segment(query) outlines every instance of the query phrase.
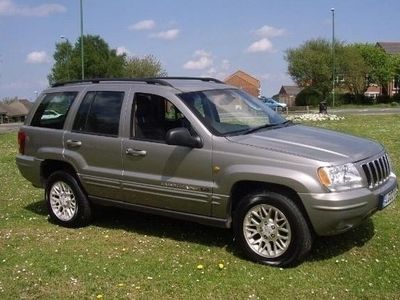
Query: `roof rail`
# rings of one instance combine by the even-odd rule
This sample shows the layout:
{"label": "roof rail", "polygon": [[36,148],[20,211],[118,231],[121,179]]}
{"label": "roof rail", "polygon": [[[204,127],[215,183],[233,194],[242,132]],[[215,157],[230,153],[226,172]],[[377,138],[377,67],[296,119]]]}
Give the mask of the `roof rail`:
{"label": "roof rail", "polygon": [[143,82],[149,84],[157,84],[159,85],[173,87],[172,85],[167,82],[162,80],[164,78],[98,78],[94,79],[90,79],[78,80],[71,81],[57,82],[51,85],[51,87],[57,87],[74,84],[80,84],[91,83],[95,84],[103,82]]}
{"label": "roof rail", "polygon": [[173,87],[173,86],[165,80],[197,80],[206,82],[225,83],[217,79],[209,77],[155,77],[153,78],[101,78],[89,79],[69,81],[56,82],[50,87],[57,87],[74,84],[81,84],[90,83],[94,84],[106,82],[143,82],[149,84],[159,85]]}
{"label": "roof rail", "polygon": [[225,83],[217,79],[209,77],[155,77],[152,79],[163,80],[196,80],[208,82],[223,83]]}

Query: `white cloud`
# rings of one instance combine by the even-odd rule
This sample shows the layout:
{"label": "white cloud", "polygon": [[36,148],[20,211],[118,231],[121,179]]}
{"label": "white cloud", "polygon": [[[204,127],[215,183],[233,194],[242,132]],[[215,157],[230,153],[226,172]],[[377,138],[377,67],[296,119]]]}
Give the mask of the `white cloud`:
{"label": "white cloud", "polygon": [[262,52],[271,52],[271,53],[275,51],[273,46],[270,40],[266,38],[263,38],[253,43],[247,48],[247,52],[251,53]]}
{"label": "white cloud", "polygon": [[171,29],[169,30],[163,31],[153,34],[149,35],[151,36],[149,37],[156,38],[167,40],[172,40],[177,38],[180,32],[180,30],[178,29]]}
{"label": "white cloud", "polygon": [[224,70],[228,70],[230,68],[230,64],[229,60],[225,59],[223,61],[222,59],[221,69]]}
{"label": "white cloud", "polygon": [[226,72],[222,71],[219,72],[217,68],[212,67],[204,74],[201,76],[210,77],[211,77],[219,79],[223,81],[228,75]]}
{"label": "white cloud", "polygon": [[48,63],[49,61],[49,59],[47,53],[44,51],[33,51],[27,55],[26,62],[32,64],[39,64]]}
{"label": "white cloud", "polygon": [[202,49],[197,50],[195,51],[193,56],[196,57],[206,56],[209,57],[211,56],[211,53],[206,51]]}
{"label": "white cloud", "polygon": [[273,38],[281,36],[285,34],[286,30],[282,28],[277,28],[272,26],[266,25],[265,25],[254,31],[255,34],[260,37],[260,39],[254,42],[248,47],[246,51],[250,53],[264,52],[268,52],[272,53],[276,51],[271,41],[271,38]]}
{"label": "white cloud", "polygon": [[208,76],[213,77],[218,79],[223,80],[228,76],[228,72],[231,66],[229,61],[228,59],[224,59],[219,63],[214,63],[214,65],[209,69],[207,71],[203,76]]}
{"label": "white cloud", "polygon": [[286,30],[281,28],[277,28],[267,25],[265,25],[255,31],[256,34],[261,37],[266,38],[271,38],[281,36],[285,34],[286,32]]}
{"label": "white cloud", "polygon": [[117,55],[121,55],[125,54],[127,55],[131,55],[131,53],[127,48],[123,46],[120,46],[116,48],[116,53]]}
{"label": "white cloud", "polygon": [[[213,65],[213,61],[211,53],[205,51],[205,50],[199,49],[201,50],[196,50],[193,56],[193,59],[186,62],[183,66],[184,69],[191,70],[203,70],[207,68],[209,68]],[[209,69],[212,70],[212,69],[213,68]]]}
{"label": "white cloud", "polygon": [[128,29],[131,30],[149,30],[154,28],[156,24],[154,20],[143,20],[129,26]]}
{"label": "white cloud", "polygon": [[210,76],[217,74],[217,72],[216,68],[212,67],[208,70],[207,71],[207,75],[212,75]]}
{"label": "white cloud", "polygon": [[54,13],[62,13],[66,12],[66,7],[62,5],[58,4],[43,4],[35,6],[23,5],[16,4],[14,0],[0,0],[0,15],[5,16],[27,16],[42,17],[47,16]]}

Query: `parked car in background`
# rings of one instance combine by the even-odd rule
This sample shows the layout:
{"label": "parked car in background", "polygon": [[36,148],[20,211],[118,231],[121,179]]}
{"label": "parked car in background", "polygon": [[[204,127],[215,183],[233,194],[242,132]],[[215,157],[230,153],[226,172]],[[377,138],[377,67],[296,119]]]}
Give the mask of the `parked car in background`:
{"label": "parked car in background", "polygon": [[258,98],[269,107],[274,110],[281,110],[286,109],[287,105],[286,103],[281,103],[271,98],[268,98],[264,96],[262,96]]}
{"label": "parked car in background", "polygon": [[55,119],[61,116],[63,116],[63,114],[61,114],[54,110],[45,110],[42,116],[41,115],[41,120]]}

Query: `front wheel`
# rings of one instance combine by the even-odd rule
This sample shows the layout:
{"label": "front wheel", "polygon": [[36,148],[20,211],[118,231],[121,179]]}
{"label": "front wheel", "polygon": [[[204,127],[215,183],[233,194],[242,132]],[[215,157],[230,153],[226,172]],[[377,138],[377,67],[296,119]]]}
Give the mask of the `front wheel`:
{"label": "front wheel", "polygon": [[292,265],[299,261],[310,251],[312,244],[312,236],[307,223],[303,215],[297,206],[287,197],[278,193],[261,191],[254,194],[249,195],[242,200],[236,210],[234,221],[236,239],[240,247],[250,259],[263,264],[278,266],[285,266]]}
{"label": "front wheel", "polygon": [[67,172],[57,171],[49,176],[46,186],[45,195],[50,216],[50,217],[54,222],[66,227],[78,227],[87,225],[89,223],[91,216],[91,210],[89,202],[79,183],[76,178]]}

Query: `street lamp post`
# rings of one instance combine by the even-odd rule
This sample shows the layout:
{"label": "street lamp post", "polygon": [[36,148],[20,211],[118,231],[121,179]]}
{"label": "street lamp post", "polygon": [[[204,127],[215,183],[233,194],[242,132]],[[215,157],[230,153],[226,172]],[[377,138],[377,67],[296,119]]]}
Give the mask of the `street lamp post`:
{"label": "street lamp post", "polygon": [[68,38],[64,37],[66,36],[61,35],[60,38],[61,40],[65,40],[67,43],[67,71],[68,80],[70,80],[70,55],[69,46],[69,42]]}
{"label": "street lamp post", "polygon": [[335,104],[335,9],[333,8],[331,8],[332,16],[332,43],[331,47],[332,63],[332,105],[334,108]]}
{"label": "street lamp post", "polygon": [[84,49],[83,32],[83,9],[82,0],[80,0],[80,21],[81,37],[80,35],[81,43],[81,75],[83,81],[85,76],[84,73]]}

